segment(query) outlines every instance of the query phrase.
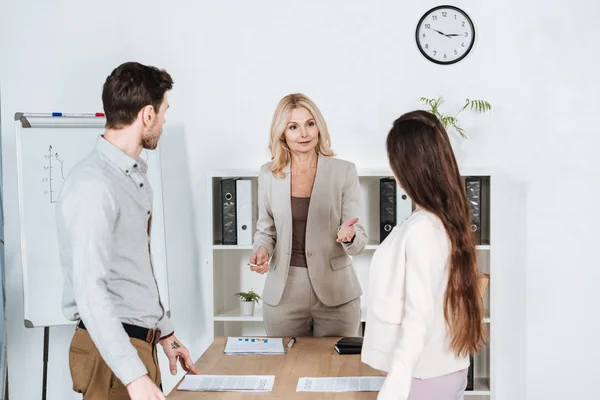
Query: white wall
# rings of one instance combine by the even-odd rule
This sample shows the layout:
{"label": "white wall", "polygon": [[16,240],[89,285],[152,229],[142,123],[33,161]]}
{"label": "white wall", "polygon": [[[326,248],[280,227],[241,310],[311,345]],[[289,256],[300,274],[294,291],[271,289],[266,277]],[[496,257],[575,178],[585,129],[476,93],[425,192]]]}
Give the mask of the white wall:
{"label": "white wall", "polygon": [[[384,138],[393,119],[418,105],[416,97],[444,95],[450,108],[459,107],[464,98],[483,98],[494,104],[493,114],[463,118],[470,140],[455,140],[455,149],[463,167],[492,167],[505,177],[506,199],[497,202],[502,230],[495,243],[495,294],[502,302],[493,322],[501,327],[494,338],[498,360],[494,383],[498,400],[598,398],[600,391],[595,380],[600,358],[595,340],[600,336],[600,323],[594,318],[600,299],[596,226],[599,222],[597,177],[600,169],[596,108],[600,98],[597,16],[600,4],[583,0],[452,2],[468,11],[477,26],[475,50],[461,63],[444,68],[425,61],[414,45],[414,28],[421,14],[439,2],[312,0],[291,3],[274,0],[213,2],[107,1],[93,7],[82,1],[0,1],[0,68],[5,197],[10,393],[12,399],[38,399],[41,388],[41,332],[23,328],[16,216],[15,142],[10,115],[17,111],[54,111],[89,112],[101,109],[100,88],[109,71],[123,61],[134,60],[167,68],[175,80],[163,144],[165,177],[173,181],[164,184],[171,299],[174,323],[179,336],[197,358],[211,339],[210,282],[202,279],[207,273],[207,224],[206,173],[214,168],[256,168],[268,159],[267,138],[270,118],[280,96],[299,90],[313,98],[325,114],[338,156],[355,161],[360,168],[386,168]],[[57,328],[52,334],[54,375],[49,399],[70,399],[66,354],[70,330]],[[167,378],[167,388],[176,381]]]}
{"label": "white wall", "polygon": [[[4,214],[3,205],[2,164],[1,160],[2,158],[2,141],[0,140],[0,376],[5,376],[6,366],[6,351],[5,308],[4,273],[5,269],[4,250]],[[2,379],[0,383],[0,393],[4,393],[4,379]],[[0,112],[0,139],[2,133],[1,125],[2,117]],[[0,110],[1,112],[1,96],[0,98]]]}

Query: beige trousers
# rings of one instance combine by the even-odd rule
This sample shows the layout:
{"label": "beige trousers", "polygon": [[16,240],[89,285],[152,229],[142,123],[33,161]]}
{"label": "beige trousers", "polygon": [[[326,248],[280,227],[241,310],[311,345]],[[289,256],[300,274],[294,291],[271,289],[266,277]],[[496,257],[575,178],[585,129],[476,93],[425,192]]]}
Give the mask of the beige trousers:
{"label": "beige trousers", "polygon": [[354,337],[359,335],[360,317],[360,297],[338,306],[330,307],[325,305],[317,298],[310,281],[307,268],[290,266],[287,281],[280,303],[276,306],[271,306],[263,302],[263,319],[267,335],[279,337],[296,336],[347,336]]}
{"label": "beige trousers", "polygon": [[[69,362],[74,391],[83,394],[83,400],[129,400],[130,398],[126,388],[104,361],[87,331],[83,329],[77,328],[71,342],[69,353]],[[156,346],[141,340],[132,338],[130,340],[148,371],[149,376],[159,388],[161,384],[161,376],[158,361]]]}

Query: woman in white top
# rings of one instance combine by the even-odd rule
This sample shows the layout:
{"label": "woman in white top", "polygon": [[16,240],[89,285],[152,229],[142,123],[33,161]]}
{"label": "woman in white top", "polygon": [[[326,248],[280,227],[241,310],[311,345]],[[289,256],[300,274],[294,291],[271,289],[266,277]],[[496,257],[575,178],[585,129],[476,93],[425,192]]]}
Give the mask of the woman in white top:
{"label": "woman in white top", "polygon": [[390,166],[399,185],[405,190],[416,206],[414,212],[391,232],[372,257],[367,307],[367,319],[361,360],[374,368],[384,371],[388,374],[377,399],[412,400],[454,400],[463,399],[469,364],[469,355],[475,353],[484,340],[482,299],[478,291],[478,269],[475,249],[470,232],[470,209],[462,181],[447,133],[441,123],[433,114],[423,111],[414,111],[397,118],[387,138],[387,149]]}

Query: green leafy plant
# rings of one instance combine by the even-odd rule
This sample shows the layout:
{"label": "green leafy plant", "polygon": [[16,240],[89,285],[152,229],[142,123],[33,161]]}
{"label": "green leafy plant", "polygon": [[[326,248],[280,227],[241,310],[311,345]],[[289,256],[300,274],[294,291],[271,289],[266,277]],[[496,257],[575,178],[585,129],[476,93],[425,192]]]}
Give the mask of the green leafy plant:
{"label": "green leafy plant", "polygon": [[258,300],[262,299],[261,298],[257,293],[252,290],[251,290],[247,292],[239,292],[234,295],[244,301],[249,302],[255,301],[258,305]]}
{"label": "green leafy plant", "polygon": [[491,110],[491,105],[487,101],[481,100],[472,100],[466,99],[463,107],[453,116],[442,112],[440,108],[444,100],[441,96],[437,98],[432,98],[420,97],[419,101],[430,108],[426,110],[436,115],[442,124],[446,129],[450,128],[454,128],[462,137],[467,138],[464,129],[459,124],[458,117],[464,110],[468,109],[473,112],[484,113]]}

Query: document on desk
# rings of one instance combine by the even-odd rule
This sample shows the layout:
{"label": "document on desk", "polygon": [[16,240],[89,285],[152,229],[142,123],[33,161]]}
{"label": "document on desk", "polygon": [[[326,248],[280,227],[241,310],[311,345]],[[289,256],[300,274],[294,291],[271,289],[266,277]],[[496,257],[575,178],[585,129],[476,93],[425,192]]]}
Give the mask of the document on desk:
{"label": "document on desk", "polygon": [[264,338],[242,337],[228,337],[224,352],[228,355],[268,355],[285,354],[282,338]]}
{"label": "document on desk", "polygon": [[298,379],[297,392],[339,392],[380,391],[385,378],[380,376],[363,376],[361,377],[344,377],[322,378],[306,377]]}
{"label": "document on desk", "polygon": [[194,391],[229,391],[252,392],[268,392],[272,391],[274,384],[275,376],[233,375],[186,375],[177,390]]}

